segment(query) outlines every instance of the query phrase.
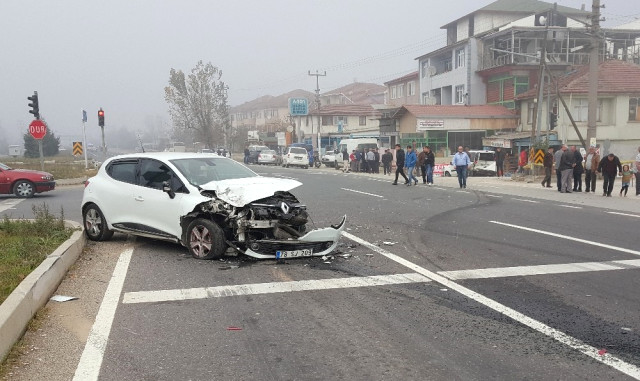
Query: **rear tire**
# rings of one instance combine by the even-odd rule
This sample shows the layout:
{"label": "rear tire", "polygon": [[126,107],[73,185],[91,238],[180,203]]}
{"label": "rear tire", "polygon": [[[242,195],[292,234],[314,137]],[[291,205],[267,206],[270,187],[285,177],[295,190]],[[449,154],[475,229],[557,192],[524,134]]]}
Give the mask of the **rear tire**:
{"label": "rear tire", "polygon": [[104,241],[108,240],[112,237],[114,232],[109,229],[105,218],[100,209],[94,204],[90,204],[83,210],[83,223],[85,234],[91,241]]}
{"label": "rear tire", "polygon": [[215,223],[207,219],[201,218],[197,218],[188,225],[186,235],[186,244],[189,251],[194,258],[199,259],[216,259],[221,257],[225,252],[227,247],[222,229]]}

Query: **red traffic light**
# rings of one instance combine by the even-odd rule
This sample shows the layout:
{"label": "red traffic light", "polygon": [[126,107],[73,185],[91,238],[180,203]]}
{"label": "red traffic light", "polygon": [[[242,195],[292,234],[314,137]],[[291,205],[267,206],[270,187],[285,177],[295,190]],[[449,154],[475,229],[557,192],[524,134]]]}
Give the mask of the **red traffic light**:
{"label": "red traffic light", "polygon": [[104,111],[103,110],[99,110],[98,112],[98,116],[101,117],[105,116],[104,115]]}

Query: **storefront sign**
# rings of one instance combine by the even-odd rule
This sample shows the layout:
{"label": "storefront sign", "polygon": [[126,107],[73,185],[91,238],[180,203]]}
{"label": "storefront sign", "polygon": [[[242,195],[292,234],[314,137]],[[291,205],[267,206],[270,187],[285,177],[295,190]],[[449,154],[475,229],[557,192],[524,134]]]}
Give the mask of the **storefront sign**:
{"label": "storefront sign", "polygon": [[444,127],[444,120],[418,120],[417,125],[417,131],[423,131],[431,129],[443,129]]}
{"label": "storefront sign", "polygon": [[511,141],[512,140],[506,139],[501,139],[483,138],[482,141],[483,146],[488,147],[512,148]]}

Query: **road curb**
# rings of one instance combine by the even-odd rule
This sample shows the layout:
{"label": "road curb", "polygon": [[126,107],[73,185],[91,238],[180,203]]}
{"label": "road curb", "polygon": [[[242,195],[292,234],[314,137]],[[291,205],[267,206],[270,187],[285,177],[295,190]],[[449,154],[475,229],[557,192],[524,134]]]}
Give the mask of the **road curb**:
{"label": "road curb", "polygon": [[86,242],[86,238],[81,229],[82,225],[73,221],[65,220],[65,225],[78,230],[74,231],[69,239],[62,244],[52,253],[34,270],[25,278],[0,306],[0,359],[4,359],[14,345],[22,336],[26,330],[28,324],[36,313],[44,306],[60,284],[69,269],[81,254]]}

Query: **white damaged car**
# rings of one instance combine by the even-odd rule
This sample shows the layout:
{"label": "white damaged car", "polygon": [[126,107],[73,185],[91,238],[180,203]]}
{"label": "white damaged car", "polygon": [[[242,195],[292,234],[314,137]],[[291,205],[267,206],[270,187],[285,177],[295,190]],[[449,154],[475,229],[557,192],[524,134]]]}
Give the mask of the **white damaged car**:
{"label": "white damaged car", "polygon": [[231,248],[254,258],[285,258],[326,255],[335,249],[345,225],[346,215],[337,225],[307,232],[308,215],[306,207],[289,191],[303,184],[295,180],[264,177],[258,175],[240,163],[224,157],[191,153],[157,152],[117,156],[106,160],[95,176],[87,180],[81,205],[85,234],[91,241],[109,240],[115,231],[180,243],[197,259],[219,258]]}

